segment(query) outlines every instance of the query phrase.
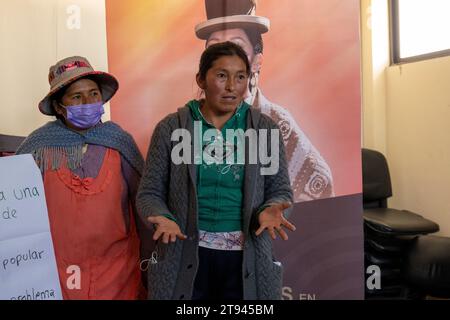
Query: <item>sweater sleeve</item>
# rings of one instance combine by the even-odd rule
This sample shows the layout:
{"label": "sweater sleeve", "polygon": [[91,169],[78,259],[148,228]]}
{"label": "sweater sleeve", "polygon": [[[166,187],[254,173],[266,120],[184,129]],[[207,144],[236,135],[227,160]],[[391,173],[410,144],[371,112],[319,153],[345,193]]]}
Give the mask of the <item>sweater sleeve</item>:
{"label": "sweater sleeve", "polygon": [[[268,142],[268,148],[269,152],[272,152],[271,145],[270,143],[272,138],[272,130],[278,130],[278,165],[279,163],[278,170],[273,174],[265,175],[264,192],[264,196],[265,200],[262,206],[257,210],[258,215],[266,208],[272,205],[285,202],[292,203],[293,201],[293,195],[288,172],[288,164],[286,158],[285,148],[279,128],[274,122],[269,119]],[[291,213],[291,207],[284,212],[286,217]]]}
{"label": "sweater sleeve", "polygon": [[174,220],[174,218],[167,206],[167,197],[170,172],[171,156],[170,139],[171,135],[170,128],[162,120],[156,127],[152,136],[146,159],[143,175],[138,190],[136,203],[139,214],[145,220],[150,216],[164,216]]}

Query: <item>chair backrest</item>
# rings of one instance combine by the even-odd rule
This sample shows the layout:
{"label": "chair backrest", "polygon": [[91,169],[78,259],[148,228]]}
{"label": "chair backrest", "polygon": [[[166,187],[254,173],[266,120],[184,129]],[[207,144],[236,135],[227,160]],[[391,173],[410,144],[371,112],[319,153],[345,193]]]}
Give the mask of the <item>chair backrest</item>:
{"label": "chair backrest", "polygon": [[364,208],[387,208],[387,199],[392,196],[392,188],[388,165],[386,159],[382,153],[368,149],[362,149],[363,187],[363,198]]}
{"label": "chair backrest", "polygon": [[0,156],[14,154],[19,146],[23,141],[25,137],[6,135],[0,134]]}

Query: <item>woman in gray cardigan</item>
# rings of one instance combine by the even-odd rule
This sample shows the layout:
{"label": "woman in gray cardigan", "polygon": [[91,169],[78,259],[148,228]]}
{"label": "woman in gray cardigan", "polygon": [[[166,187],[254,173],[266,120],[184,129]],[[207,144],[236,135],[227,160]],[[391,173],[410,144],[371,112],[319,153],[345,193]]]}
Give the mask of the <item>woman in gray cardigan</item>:
{"label": "woman in gray cardigan", "polygon": [[284,217],[292,203],[292,195],[282,139],[277,126],[272,120],[243,102],[247,93],[250,68],[247,56],[241,47],[230,42],[207,47],[201,58],[199,71],[196,78],[199,86],[204,91],[205,99],[191,101],[158,123],[154,131],[148,152],[146,165],[137,196],[138,210],[144,219],[155,226],[153,240],[157,241],[148,272],[149,299],[213,299],[217,300],[264,299],[281,299],[282,271],[281,263],[275,261],[272,252],[272,241],[278,234],[284,241],[288,238],[284,228],[294,231],[295,227]]}

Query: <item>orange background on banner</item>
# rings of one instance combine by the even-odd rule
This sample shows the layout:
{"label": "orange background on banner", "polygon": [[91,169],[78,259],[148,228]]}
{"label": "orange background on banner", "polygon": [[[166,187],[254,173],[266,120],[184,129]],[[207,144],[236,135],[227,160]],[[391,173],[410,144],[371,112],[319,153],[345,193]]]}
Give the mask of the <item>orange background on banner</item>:
{"label": "orange background on banner", "polygon": [[[361,123],[359,12],[359,0],[259,0],[257,15],[268,17],[271,22],[271,30],[263,35],[264,45],[264,58],[259,86],[269,100],[288,109],[330,166],[333,175],[336,196],[361,193]],[[111,118],[133,135],[142,151],[146,153],[152,132],[157,122],[191,99],[199,97],[195,79],[199,59],[205,43],[195,37],[194,26],[206,19],[203,0],[106,0],[109,70],[120,80],[120,90],[111,103]]]}

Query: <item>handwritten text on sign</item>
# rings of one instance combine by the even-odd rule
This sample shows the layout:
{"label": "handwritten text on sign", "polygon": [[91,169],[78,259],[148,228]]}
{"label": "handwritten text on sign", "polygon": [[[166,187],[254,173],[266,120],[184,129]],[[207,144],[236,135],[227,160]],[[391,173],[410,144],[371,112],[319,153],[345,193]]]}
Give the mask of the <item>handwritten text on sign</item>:
{"label": "handwritten text on sign", "polygon": [[61,292],[52,241],[50,231],[46,203],[41,174],[30,154],[10,157],[0,158],[0,299],[17,300],[30,300],[61,299]]}

